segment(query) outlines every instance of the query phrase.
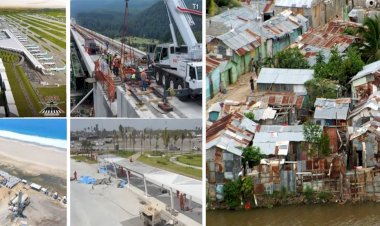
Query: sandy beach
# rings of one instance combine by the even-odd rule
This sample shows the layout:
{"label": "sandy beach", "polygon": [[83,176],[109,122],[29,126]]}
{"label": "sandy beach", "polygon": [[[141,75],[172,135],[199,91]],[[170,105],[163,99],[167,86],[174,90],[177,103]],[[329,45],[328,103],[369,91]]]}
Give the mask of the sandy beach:
{"label": "sandy beach", "polygon": [[67,165],[66,161],[67,157],[67,152],[54,147],[44,146],[39,145],[10,139],[0,138],[0,165],[5,165],[16,168],[25,172],[32,175],[48,174],[64,178],[66,178],[66,171]]}

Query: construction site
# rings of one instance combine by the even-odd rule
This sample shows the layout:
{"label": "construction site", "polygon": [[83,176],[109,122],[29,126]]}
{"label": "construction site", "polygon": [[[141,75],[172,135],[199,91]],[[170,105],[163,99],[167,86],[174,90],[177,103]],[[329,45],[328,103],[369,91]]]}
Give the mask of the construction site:
{"label": "construction site", "polygon": [[[128,22],[128,12],[134,8],[128,8],[128,0],[125,3],[124,22],[120,33],[121,41],[115,40],[93,31],[78,24],[72,19],[70,32],[71,36],[71,115],[78,117],[116,117],[139,118],[200,118],[202,106],[202,43],[198,43],[191,28],[194,24],[193,16],[201,16],[201,11],[188,9],[182,0],[168,1],[164,0],[161,4],[165,4],[170,24],[172,43],[152,44],[145,52],[133,47],[127,28]],[[177,41],[177,33],[179,33],[184,45]]]}
{"label": "construction site", "polygon": [[53,192],[45,188],[40,185],[11,175],[4,171],[0,171],[0,225],[8,225],[12,226],[25,225],[42,225],[46,226],[51,225],[59,225],[63,226],[67,224],[66,216],[67,204],[66,196],[60,196],[57,192]]}
{"label": "construction site", "polygon": [[65,23],[58,20],[54,20],[46,13],[40,13],[36,12],[24,13],[16,9],[0,17],[0,29],[1,33],[0,42],[0,49],[2,64],[0,71],[1,75],[2,105],[1,103],[0,113],[2,117],[55,117],[64,116],[66,109],[66,82]]}
{"label": "construction site", "polygon": [[[96,129],[104,120],[86,120],[77,119],[72,121],[71,134],[74,144],[71,148],[71,202],[76,204],[71,206],[71,225],[78,225],[190,225],[202,225],[202,202],[203,198],[201,177],[202,167],[202,157],[200,149],[194,150],[188,147],[192,144],[200,145],[200,141],[193,141],[185,139],[187,144],[183,145],[183,140],[181,150],[169,147],[167,142],[165,146],[162,141],[172,141],[170,146],[175,146],[181,142],[174,139],[186,129],[186,133],[194,131],[189,129],[200,122],[181,123],[186,125],[179,126],[180,123],[168,120],[167,129],[157,130],[163,122],[157,122],[152,132],[147,129],[143,130],[141,125],[146,126],[152,124],[152,119],[145,122],[136,122],[136,120],[118,120],[118,122],[109,122],[104,130]],[[110,139],[101,137],[105,134],[112,134],[112,126],[119,126],[119,132]],[[152,146],[150,140],[156,136],[156,147]],[[97,208],[85,208],[89,206],[97,206]],[[130,142],[127,141],[127,137],[131,137]],[[139,126],[135,127],[132,123]]]}

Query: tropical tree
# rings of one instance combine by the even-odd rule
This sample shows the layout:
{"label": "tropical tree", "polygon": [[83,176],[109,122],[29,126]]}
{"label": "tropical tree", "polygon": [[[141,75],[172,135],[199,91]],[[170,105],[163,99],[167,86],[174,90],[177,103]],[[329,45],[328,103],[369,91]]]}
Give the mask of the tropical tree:
{"label": "tropical tree", "polygon": [[156,133],[155,138],[155,142],[156,140],[155,144],[156,152],[158,149],[158,142],[160,138],[160,134],[158,133]]}
{"label": "tropical tree", "polygon": [[184,131],[182,131],[181,136],[181,153],[183,153],[183,145],[184,141],[186,138],[186,132]]}
{"label": "tropical tree", "polygon": [[243,163],[244,165],[247,161],[250,166],[257,165],[261,162],[260,161],[263,157],[263,155],[262,155],[259,147],[252,146],[248,146],[244,148],[243,149]]}
{"label": "tropical tree", "polygon": [[363,56],[367,62],[368,63],[374,62],[375,61],[380,60],[380,17],[377,16],[373,18],[367,17],[365,18],[363,23],[363,27],[359,28],[359,32],[363,40],[362,46],[362,50]]}
{"label": "tropical tree", "polygon": [[125,134],[124,131],[124,127],[120,124],[118,128],[119,130],[120,136],[122,140],[122,144],[124,141]]}
{"label": "tropical tree", "polygon": [[316,154],[320,157],[329,155],[331,152],[331,150],[329,146],[329,137],[325,134],[323,132],[323,127],[312,122],[306,122],[303,126],[303,134],[306,142],[308,146],[307,150],[310,157],[314,156]]}
{"label": "tropical tree", "polygon": [[87,140],[82,140],[81,143],[82,150],[87,154],[90,154],[88,155],[92,156],[92,153],[94,149],[93,150],[93,146],[92,142],[86,139]]}
{"label": "tropical tree", "polygon": [[168,151],[168,147],[170,142],[170,138],[171,138],[169,131],[168,132],[167,127],[165,127],[165,128],[161,135],[162,135],[162,140],[165,147],[166,151]]}
{"label": "tropical tree", "polygon": [[140,137],[141,149],[141,155],[143,152],[143,146],[145,146],[144,143],[145,145],[144,139],[145,141],[145,135],[146,129],[144,129],[141,133]]}
{"label": "tropical tree", "polygon": [[188,134],[189,143],[190,147],[190,150],[192,150],[193,146],[192,148],[193,134],[191,130]]}

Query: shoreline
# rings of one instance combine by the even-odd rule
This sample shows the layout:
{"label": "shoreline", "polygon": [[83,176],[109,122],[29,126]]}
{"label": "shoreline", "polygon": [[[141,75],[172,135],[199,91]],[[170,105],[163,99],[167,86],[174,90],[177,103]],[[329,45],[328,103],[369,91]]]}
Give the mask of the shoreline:
{"label": "shoreline", "polygon": [[67,173],[66,152],[54,147],[48,146],[38,145],[35,143],[26,142],[12,139],[8,139],[0,137],[0,165],[4,165],[22,171],[31,175],[35,175],[48,174],[67,179],[66,178]]}
{"label": "shoreline", "polygon": [[57,149],[60,151],[66,151],[67,147],[67,140],[63,139],[52,138],[42,137],[41,136],[24,134],[14,132],[5,130],[0,130],[0,139],[4,139],[17,141],[25,143],[28,143],[40,146],[49,147]]}

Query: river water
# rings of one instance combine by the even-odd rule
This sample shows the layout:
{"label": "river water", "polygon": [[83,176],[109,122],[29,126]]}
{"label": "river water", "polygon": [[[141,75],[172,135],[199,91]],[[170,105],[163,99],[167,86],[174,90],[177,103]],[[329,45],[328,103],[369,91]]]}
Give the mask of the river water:
{"label": "river water", "polygon": [[206,220],[208,226],[262,226],[266,225],[271,226],[330,226],[368,226],[380,225],[380,204],[376,203],[362,203],[360,204],[332,205],[315,205],[301,206],[275,207],[271,209],[255,209],[247,211],[243,210],[239,211],[229,211],[225,210],[211,211],[207,211]]}

